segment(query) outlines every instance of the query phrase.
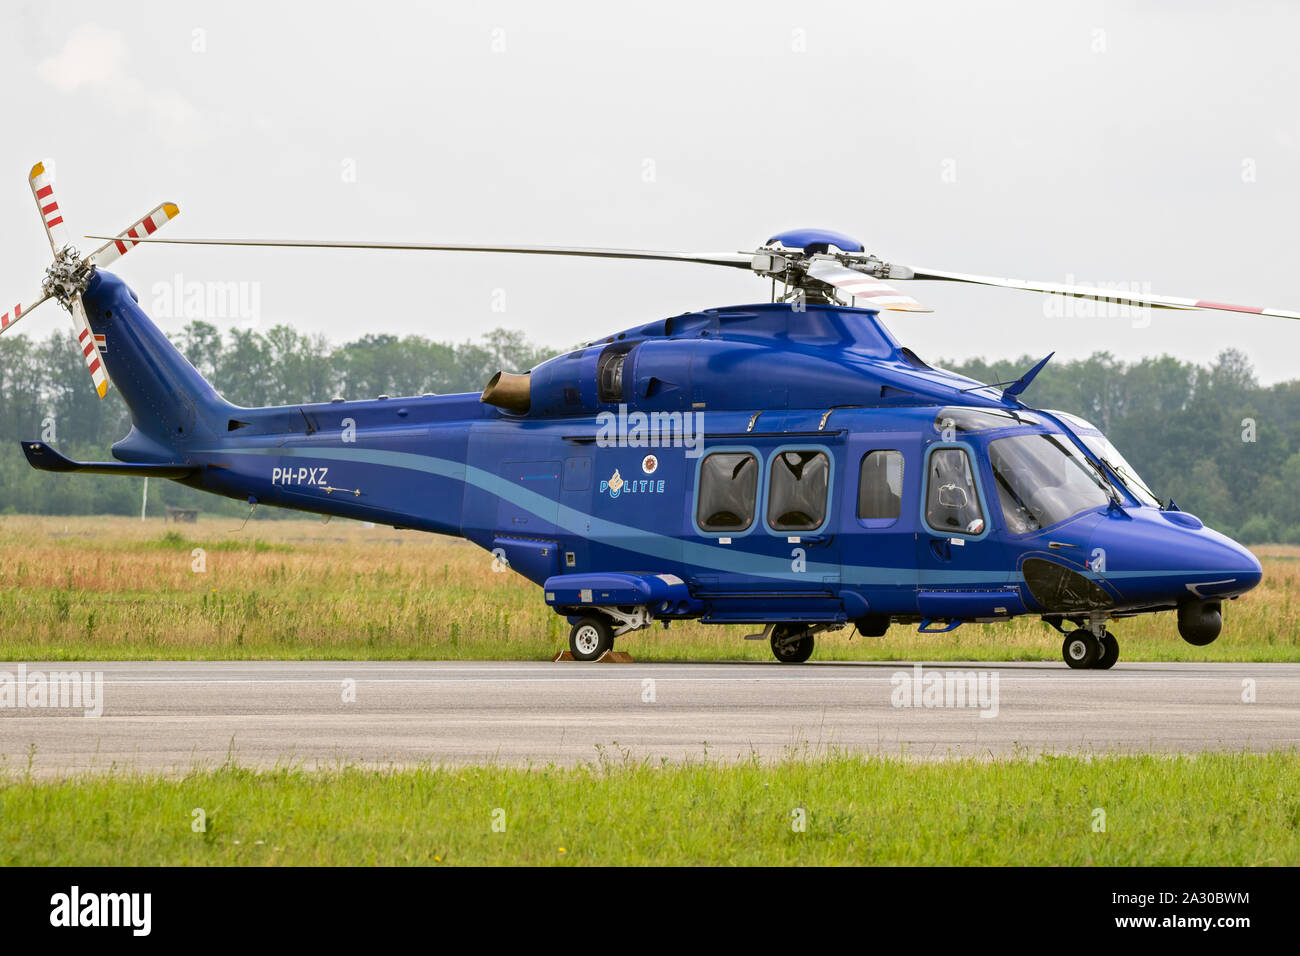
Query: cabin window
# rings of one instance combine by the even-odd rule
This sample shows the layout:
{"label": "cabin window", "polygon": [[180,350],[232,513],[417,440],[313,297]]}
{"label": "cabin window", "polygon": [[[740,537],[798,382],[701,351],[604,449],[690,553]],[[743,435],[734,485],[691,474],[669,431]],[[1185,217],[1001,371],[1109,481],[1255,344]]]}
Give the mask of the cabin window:
{"label": "cabin window", "polygon": [[862,460],[858,493],[857,518],[867,520],[894,520],[899,518],[901,513],[904,461],[902,453],[897,450],[876,450],[868,453]]}
{"label": "cabin window", "polygon": [[780,452],[772,459],[768,503],[768,524],[773,531],[814,531],[825,523],[829,481],[829,460],[824,452],[812,450],[789,450]]}
{"label": "cabin window", "polygon": [[754,455],[746,452],[718,452],[707,455],[701,462],[697,511],[697,522],[700,529],[707,532],[743,532],[752,525],[756,511],[759,465]]}
{"label": "cabin window", "polygon": [[981,534],[985,528],[985,521],[968,454],[963,448],[938,448],[929,455],[927,470],[926,519],[931,528],[943,534]]}

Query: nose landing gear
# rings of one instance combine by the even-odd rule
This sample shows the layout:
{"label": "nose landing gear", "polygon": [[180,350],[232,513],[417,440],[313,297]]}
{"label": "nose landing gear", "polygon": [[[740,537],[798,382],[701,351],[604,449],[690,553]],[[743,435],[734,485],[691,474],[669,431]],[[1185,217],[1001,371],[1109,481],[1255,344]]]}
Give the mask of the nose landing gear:
{"label": "nose landing gear", "polygon": [[1091,628],[1080,627],[1072,631],[1066,632],[1062,646],[1062,655],[1068,666],[1073,669],[1110,669],[1119,660],[1119,644],[1110,632],[1102,627],[1099,634]]}

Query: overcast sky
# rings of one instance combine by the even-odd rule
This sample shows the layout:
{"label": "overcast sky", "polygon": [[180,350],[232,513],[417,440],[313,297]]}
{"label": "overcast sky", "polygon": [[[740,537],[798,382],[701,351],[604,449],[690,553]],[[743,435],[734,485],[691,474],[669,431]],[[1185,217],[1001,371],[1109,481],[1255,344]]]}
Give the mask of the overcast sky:
{"label": "overcast sky", "polygon": [[[1118,283],[1159,293],[1300,310],[1296,213],[1300,199],[1300,7],[1273,2],[719,3],[129,3],[100,3],[6,3],[0,15],[4,140],[0,153],[0,300],[7,305],[37,288],[49,254],[25,179],[32,162],[53,157],[62,207],[75,234],[119,231],[163,199],[182,207],[168,235],[574,244],[713,251],[750,250],[777,231],[813,224],[850,233],[886,259],[941,269],[1048,280]],[[520,329],[536,341],[560,347],[683,310],[766,300],[767,285],[743,273],[701,266],[431,253],[270,251],[139,247],[116,266],[169,333],[189,319],[164,296],[175,283],[245,283],[247,314],[204,315],[219,326],[286,323],[340,341],[377,331],[463,341],[499,325]],[[906,289],[937,310],[932,314],[886,313],[895,335],[927,359],[1111,352],[1126,359],[1165,353],[1205,363],[1226,346],[1245,350],[1264,382],[1299,378],[1300,323],[1223,313],[1077,314],[1032,293],[916,282]],[[26,329],[41,336],[66,318],[47,305]]]}

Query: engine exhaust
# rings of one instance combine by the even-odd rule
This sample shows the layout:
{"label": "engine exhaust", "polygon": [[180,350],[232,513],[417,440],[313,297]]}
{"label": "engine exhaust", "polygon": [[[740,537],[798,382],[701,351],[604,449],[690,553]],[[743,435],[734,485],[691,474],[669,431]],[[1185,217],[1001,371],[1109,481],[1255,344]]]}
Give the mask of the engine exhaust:
{"label": "engine exhaust", "polygon": [[488,382],[481,395],[481,402],[517,413],[528,413],[531,404],[530,383],[530,374],[518,374],[498,371]]}

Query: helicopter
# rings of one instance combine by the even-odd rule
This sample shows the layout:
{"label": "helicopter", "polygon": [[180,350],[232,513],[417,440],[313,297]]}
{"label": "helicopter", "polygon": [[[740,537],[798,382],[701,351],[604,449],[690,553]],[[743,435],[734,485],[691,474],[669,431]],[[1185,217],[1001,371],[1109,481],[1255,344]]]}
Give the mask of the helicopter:
{"label": "helicopter", "polygon": [[[37,163],[29,180],[54,257],[38,293],[0,317],[0,333],[52,298],[70,313],[96,392],[103,398],[111,381],[130,409],[131,430],[111,448],[113,461],[73,461],[42,441],[21,443],[30,465],[49,472],[164,478],[207,492],[245,501],[465,538],[541,588],[545,603],[570,624],[569,652],[576,661],[598,661],[627,633],[683,621],[756,626],[780,663],[805,663],[819,634],[853,626],[863,637],[881,637],[894,625],[942,635],[960,626],[1035,615],[1062,634],[1062,658],[1071,669],[1109,669],[1120,657],[1112,623],[1139,614],[1174,612],[1183,640],[1204,647],[1221,633],[1223,605],[1258,585],[1263,570],[1252,552],[1154,493],[1100,430],[1075,414],[1031,407],[1022,397],[1051,355],[1011,382],[986,384],[931,366],[894,338],[880,314],[932,311],[892,283],[928,280],[1001,287],[1163,309],[1213,309],[1298,319],[1300,313],[1183,298],[948,272],[889,263],[849,236],[822,228],[782,231],[752,251],[716,254],[554,246],[424,244],[276,239],[170,239],[154,235],[180,212],[166,202],[124,231],[83,257],[70,243],[49,170]],[[689,312],[618,331],[523,370],[500,370],[477,392],[242,408],[223,399],[144,313],[133,290],[105,268],[140,244],[501,253],[696,263],[748,271],[771,285],[770,301]]]}

